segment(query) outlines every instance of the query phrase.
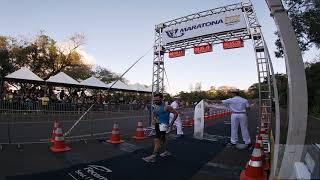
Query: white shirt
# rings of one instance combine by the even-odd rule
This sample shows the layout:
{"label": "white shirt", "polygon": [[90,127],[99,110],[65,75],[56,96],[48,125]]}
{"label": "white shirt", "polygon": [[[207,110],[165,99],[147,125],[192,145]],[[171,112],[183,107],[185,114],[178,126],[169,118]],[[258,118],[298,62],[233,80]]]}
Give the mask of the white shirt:
{"label": "white shirt", "polygon": [[224,100],[222,100],[222,103],[230,108],[232,112],[239,113],[244,113],[246,112],[246,108],[250,107],[249,106],[249,104],[247,100],[241,97],[237,96],[235,96],[235,97]]}
{"label": "white shirt", "polygon": [[173,101],[170,106],[174,109],[177,110],[175,109],[179,109],[179,104],[175,101]]}

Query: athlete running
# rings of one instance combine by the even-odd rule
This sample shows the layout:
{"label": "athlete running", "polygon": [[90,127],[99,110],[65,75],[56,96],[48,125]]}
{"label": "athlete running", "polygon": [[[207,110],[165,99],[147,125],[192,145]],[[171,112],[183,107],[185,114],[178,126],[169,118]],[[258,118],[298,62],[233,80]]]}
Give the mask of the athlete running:
{"label": "athlete running", "polygon": [[[149,156],[142,158],[144,161],[149,162],[155,162],[158,155],[162,156],[160,157],[170,156],[171,154],[167,149],[167,143],[166,134],[167,130],[171,128],[173,125],[178,116],[178,113],[170,106],[164,104],[163,101],[163,95],[160,93],[158,93],[154,95],[154,99],[153,99],[155,106],[154,104],[153,111],[153,123],[155,126],[156,135],[154,141],[154,148],[153,153]],[[173,120],[169,123],[170,116],[170,112],[174,114]],[[162,151],[161,155],[159,153]]]}

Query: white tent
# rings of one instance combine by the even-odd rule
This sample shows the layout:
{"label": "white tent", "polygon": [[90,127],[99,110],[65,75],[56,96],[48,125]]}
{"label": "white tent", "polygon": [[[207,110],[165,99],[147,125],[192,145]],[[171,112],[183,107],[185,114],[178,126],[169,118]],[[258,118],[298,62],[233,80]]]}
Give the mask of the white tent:
{"label": "white tent", "polygon": [[52,76],[47,80],[45,81],[51,83],[64,84],[75,85],[79,85],[79,83],[75,80],[63,72],[61,72],[57,74],[53,76]]}
{"label": "white tent", "polygon": [[142,92],[149,92],[149,91],[145,86],[138,83],[134,84],[129,86],[132,90]]}
{"label": "white tent", "polygon": [[[24,67],[4,77],[8,81],[29,82],[35,82],[39,83],[39,82],[51,84],[55,85],[68,86],[72,85],[81,86],[85,86],[93,88],[101,88],[105,89],[110,88],[110,86],[115,82],[112,82],[108,84],[106,84],[93,76],[85,80],[80,83],[69,76],[63,72],[61,72],[55,75],[50,77],[49,79],[45,81],[25,67]],[[145,86],[138,83],[132,85],[128,85],[120,81],[117,81],[112,87],[111,89],[118,90],[130,91],[145,92],[151,92],[151,86],[147,88]]]}
{"label": "white tent", "polygon": [[93,87],[105,88],[109,88],[111,86],[109,86],[103,82],[93,76],[81,82],[80,85],[88,86]]}
{"label": "white tent", "polygon": [[[146,88],[147,93],[148,92],[152,92],[152,86],[150,86]],[[154,89],[154,91],[155,91],[155,90]]]}
{"label": "white tent", "polygon": [[5,75],[5,79],[16,81],[21,81],[19,80],[26,81],[32,81],[43,82],[43,79],[42,79],[27,68],[26,67],[22,67],[22,68],[6,76]]}
{"label": "white tent", "polygon": [[132,90],[132,88],[131,88],[126,84],[120,81],[117,81],[113,86],[111,85],[115,82],[114,81],[106,85],[109,87],[112,86],[111,89],[126,90]]}

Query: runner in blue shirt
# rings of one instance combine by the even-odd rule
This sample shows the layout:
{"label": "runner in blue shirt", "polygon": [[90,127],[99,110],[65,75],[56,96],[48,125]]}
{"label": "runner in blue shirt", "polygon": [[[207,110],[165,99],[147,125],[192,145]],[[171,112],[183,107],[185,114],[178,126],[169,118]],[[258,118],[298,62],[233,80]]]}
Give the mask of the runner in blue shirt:
{"label": "runner in blue shirt", "polygon": [[[163,101],[163,95],[159,93],[158,93],[154,95],[154,99],[153,100],[155,105],[153,107],[153,123],[155,126],[156,135],[154,141],[154,150],[152,154],[152,155],[142,158],[144,161],[149,162],[155,162],[156,158],[159,154],[161,149],[165,150],[164,151],[164,152],[159,155],[163,157],[171,155],[171,154],[167,149],[166,145],[167,143],[166,134],[167,130],[171,128],[173,125],[178,116],[178,113],[170,106],[166,106],[164,102]],[[170,116],[170,112],[174,114],[173,120],[169,123]]]}

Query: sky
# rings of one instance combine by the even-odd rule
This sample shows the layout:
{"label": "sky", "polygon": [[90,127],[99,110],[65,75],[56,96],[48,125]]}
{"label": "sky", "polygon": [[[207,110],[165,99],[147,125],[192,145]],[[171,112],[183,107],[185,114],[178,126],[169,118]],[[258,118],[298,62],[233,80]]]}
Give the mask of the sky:
{"label": "sky", "polygon": [[[41,0],[30,0],[26,1],[16,0],[0,0],[1,6],[0,16],[1,20],[0,35],[6,35],[14,37],[23,37],[31,38],[42,31],[59,42],[63,42],[76,33],[85,34],[86,42],[81,49],[81,53],[91,63],[105,67],[114,72],[121,74],[152,47],[154,42],[154,28],[156,24],[197,12],[240,2],[240,0],[202,0],[198,1],[186,0],[164,0],[160,1],[142,0],[138,1],[120,0]],[[213,52],[194,56],[192,49],[186,50],[186,56],[172,59],[165,57],[165,66],[168,78],[165,82],[168,93],[175,94],[181,91],[190,91],[190,87],[200,82],[203,90],[207,90],[212,86],[218,87],[226,85],[244,89],[257,82],[257,73],[253,48],[251,40],[246,40],[244,48],[223,50],[221,45],[213,46]],[[283,59],[276,59],[273,53],[276,49],[274,44],[276,27],[265,2],[261,0],[252,0],[253,4],[273,61],[275,72],[285,73],[285,64]],[[153,56],[151,51],[124,76],[131,84],[138,83],[150,85],[152,80],[152,66]],[[313,49],[303,55],[304,61],[310,61],[315,57],[317,50]]]}

